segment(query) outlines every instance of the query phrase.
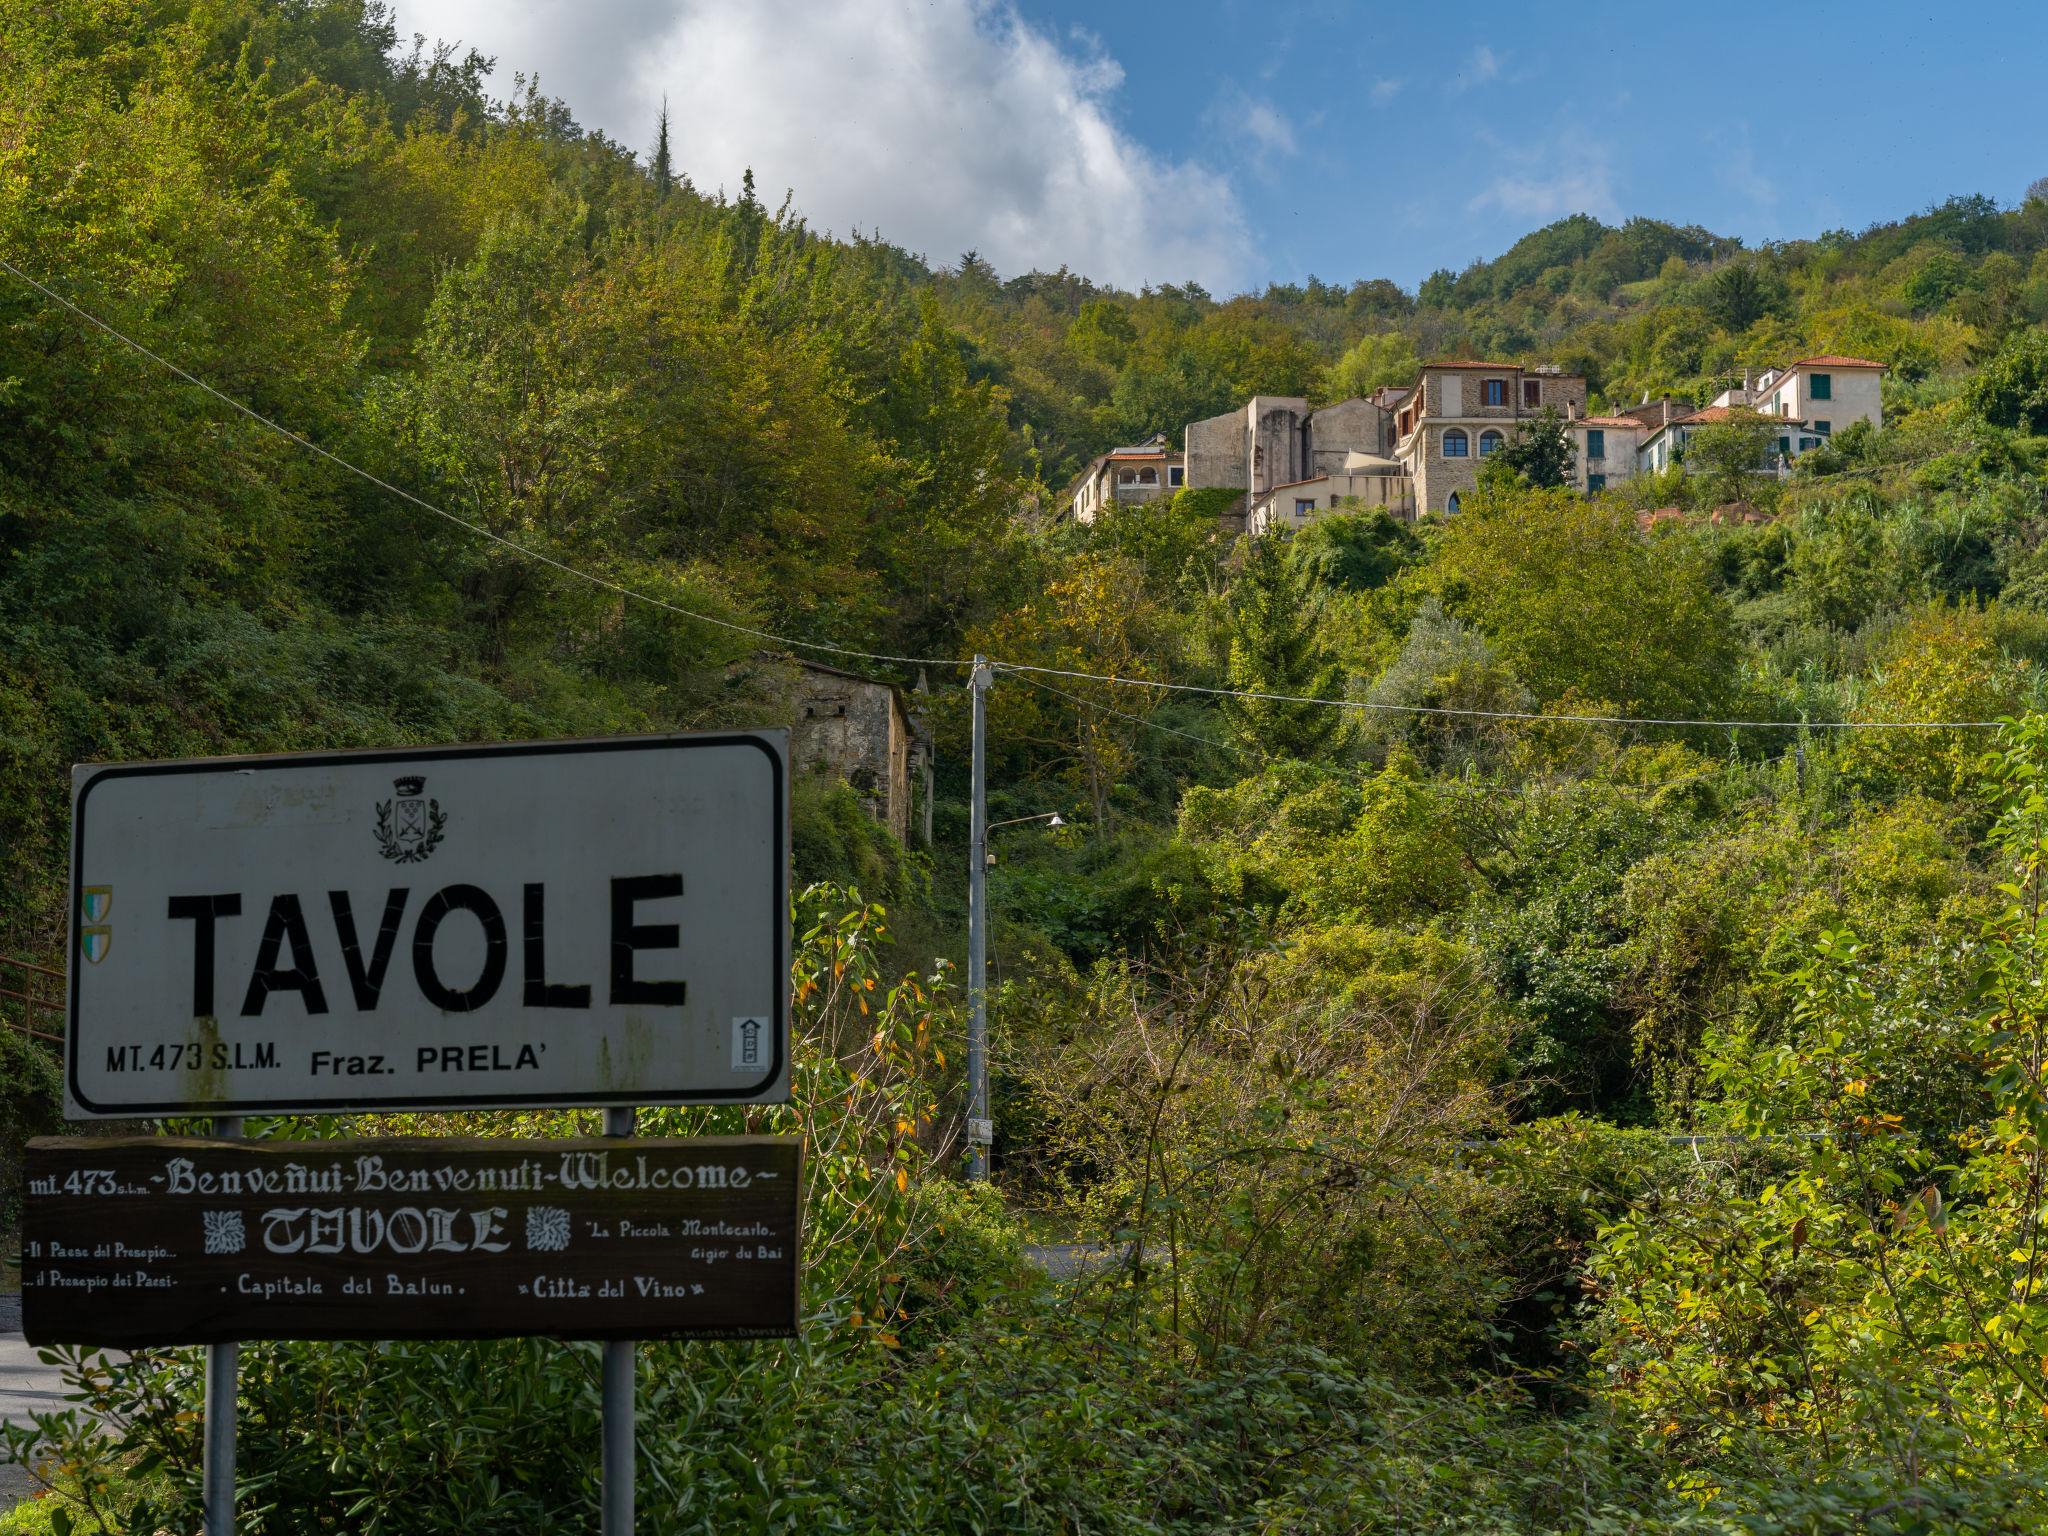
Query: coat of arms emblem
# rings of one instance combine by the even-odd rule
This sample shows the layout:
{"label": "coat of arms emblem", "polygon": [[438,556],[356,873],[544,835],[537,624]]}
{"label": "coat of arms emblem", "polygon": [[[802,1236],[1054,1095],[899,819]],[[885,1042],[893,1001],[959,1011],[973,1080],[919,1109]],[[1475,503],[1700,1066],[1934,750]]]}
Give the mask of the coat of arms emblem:
{"label": "coat of arms emblem", "polygon": [[375,834],[383,857],[399,863],[423,862],[442,841],[448,817],[436,800],[424,797],[424,778],[420,776],[402,776],[394,780],[394,797],[376,804]]}

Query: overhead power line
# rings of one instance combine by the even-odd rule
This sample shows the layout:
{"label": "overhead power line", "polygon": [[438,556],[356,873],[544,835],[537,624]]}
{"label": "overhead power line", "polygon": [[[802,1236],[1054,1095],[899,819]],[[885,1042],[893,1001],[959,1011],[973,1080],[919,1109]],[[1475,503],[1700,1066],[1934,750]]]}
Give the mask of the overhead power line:
{"label": "overhead power line", "polygon": [[827,643],[794,638],[686,608],[573,565],[453,513],[361,467],[260,412],[175,363],[0,257],[0,268],[143,357],[258,424],[319,457],[406,502],[471,533],[585,583],[681,617],[782,646],[864,660],[898,664],[968,667],[965,660],[887,655]]}
{"label": "overhead power line", "polygon": [[1946,721],[1800,721],[1560,714],[1401,704],[1315,697],[1098,674],[1028,664],[993,661],[995,670],[1082,680],[1141,689],[1365,711],[1540,723],[1569,723],[1737,729],[1752,728],[1834,730],[1877,729],[1996,729],[2003,723],[1996,720]]}
{"label": "overhead power line", "polygon": [[1231,742],[1214,739],[1166,725],[1150,718],[1129,713],[1094,701],[1090,701],[1022,674],[1024,669],[1005,667],[998,662],[998,669],[1018,672],[1020,681],[1042,692],[1059,697],[1084,708],[1131,722],[1162,733],[1241,756],[1247,755],[1241,747]]}
{"label": "overhead power line", "polygon": [[[165,357],[0,256],[0,269],[124,346],[250,420],[342,470],[439,519],[584,583],[677,616],[794,650],[897,665],[971,668],[967,659],[893,655],[788,636],[687,608],[574,565],[449,511],[365,469],[264,414]],[[1158,691],[1397,714],[1537,723],[1655,726],[1712,729],[1913,730],[1996,730],[2000,721],[1794,721],[1557,714],[1385,703],[1295,695],[1127,677],[991,659],[994,670]],[[1171,734],[1190,735],[1158,725]]]}

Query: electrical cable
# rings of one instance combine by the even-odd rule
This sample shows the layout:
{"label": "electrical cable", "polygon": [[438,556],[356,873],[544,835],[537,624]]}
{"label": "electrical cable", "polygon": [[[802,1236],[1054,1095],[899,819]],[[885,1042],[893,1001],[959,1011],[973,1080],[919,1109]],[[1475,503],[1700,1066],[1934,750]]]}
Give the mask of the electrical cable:
{"label": "electrical cable", "polygon": [[370,472],[265,415],[166,358],[1,257],[0,267],[38,292],[152,362],[258,424],[386,492],[456,526],[583,582],[685,618],[798,650],[807,650],[864,660],[907,665],[967,667],[972,663],[959,659],[895,656],[791,637],[691,610],[577,567],[446,510]]}
{"label": "electrical cable", "polygon": [[1208,747],[1219,749],[1242,756],[1248,756],[1244,749],[1233,743],[1202,736],[1085,699],[1021,674],[1021,669],[1004,668],[998,663],[999,669],[1020,671],[1019,680],[1043,692],[1055,695],[1079,706],[1107,714]]}
{"label": "electrical cable", "polygon": [[1163,691],[1380,712],[1540,723],[1638,725],[1725,729],[1766,728],[1828,730],[1877,729],[1998,729],[2002,721],[1790,721],[1558,714],[1382,703],[1345,699],[1332,699],[1097,674],[1028,664],[991,661],[994,670],[1062,677]]}

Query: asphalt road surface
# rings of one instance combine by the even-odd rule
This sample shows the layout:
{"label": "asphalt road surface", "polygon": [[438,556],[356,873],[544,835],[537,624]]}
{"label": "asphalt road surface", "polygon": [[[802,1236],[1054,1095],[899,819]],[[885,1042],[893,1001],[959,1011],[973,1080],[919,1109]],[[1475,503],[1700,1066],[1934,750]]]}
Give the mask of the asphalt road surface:
{"label": "asphalt road surface", "polygon": [[[41,1364],[20,1333],[19,1295],[0,1295],[0,1420],[25,1423],[31,1413],[64,1407],[58,1369]],[[34,1491],[35,1485],[25,1470],[12,1465],[0,1465],[0,1509],[8,1509]]]}

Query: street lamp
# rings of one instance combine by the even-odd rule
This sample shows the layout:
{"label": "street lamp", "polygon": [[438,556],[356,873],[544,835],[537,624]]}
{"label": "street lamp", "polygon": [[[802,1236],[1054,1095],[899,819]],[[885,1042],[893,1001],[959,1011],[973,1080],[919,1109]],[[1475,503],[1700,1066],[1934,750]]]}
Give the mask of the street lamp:
{"label": "street lamp", "polygon": [[[989,1113],[986,1052],[986,871],[995,862],[988,848],[989,825],[986,812],[986,697],[994,672],[985,656],[975,656],[969,682],[972,704],[970,834],[969,862],[968,1055],[969,1099],[967,1121],[967,1175],[970,1181],[985,1181],[988,1175],[988,1151],[993,1135]],[[1052,827],[1067,825],[1058,812],[1047,812],[995,822],[994,827],[1044,820]]]}
{"label": "street lamp", "polygon": [[[1002,827],[1036,821],[1045,821],[1050,828],[1057,828],[1067,824],[1057,811],[1013,818],[989,824],[984,831],[991,832]],[[993,867],[995,863],[995,856],[992,850],[986,853],[984,867]]]}

